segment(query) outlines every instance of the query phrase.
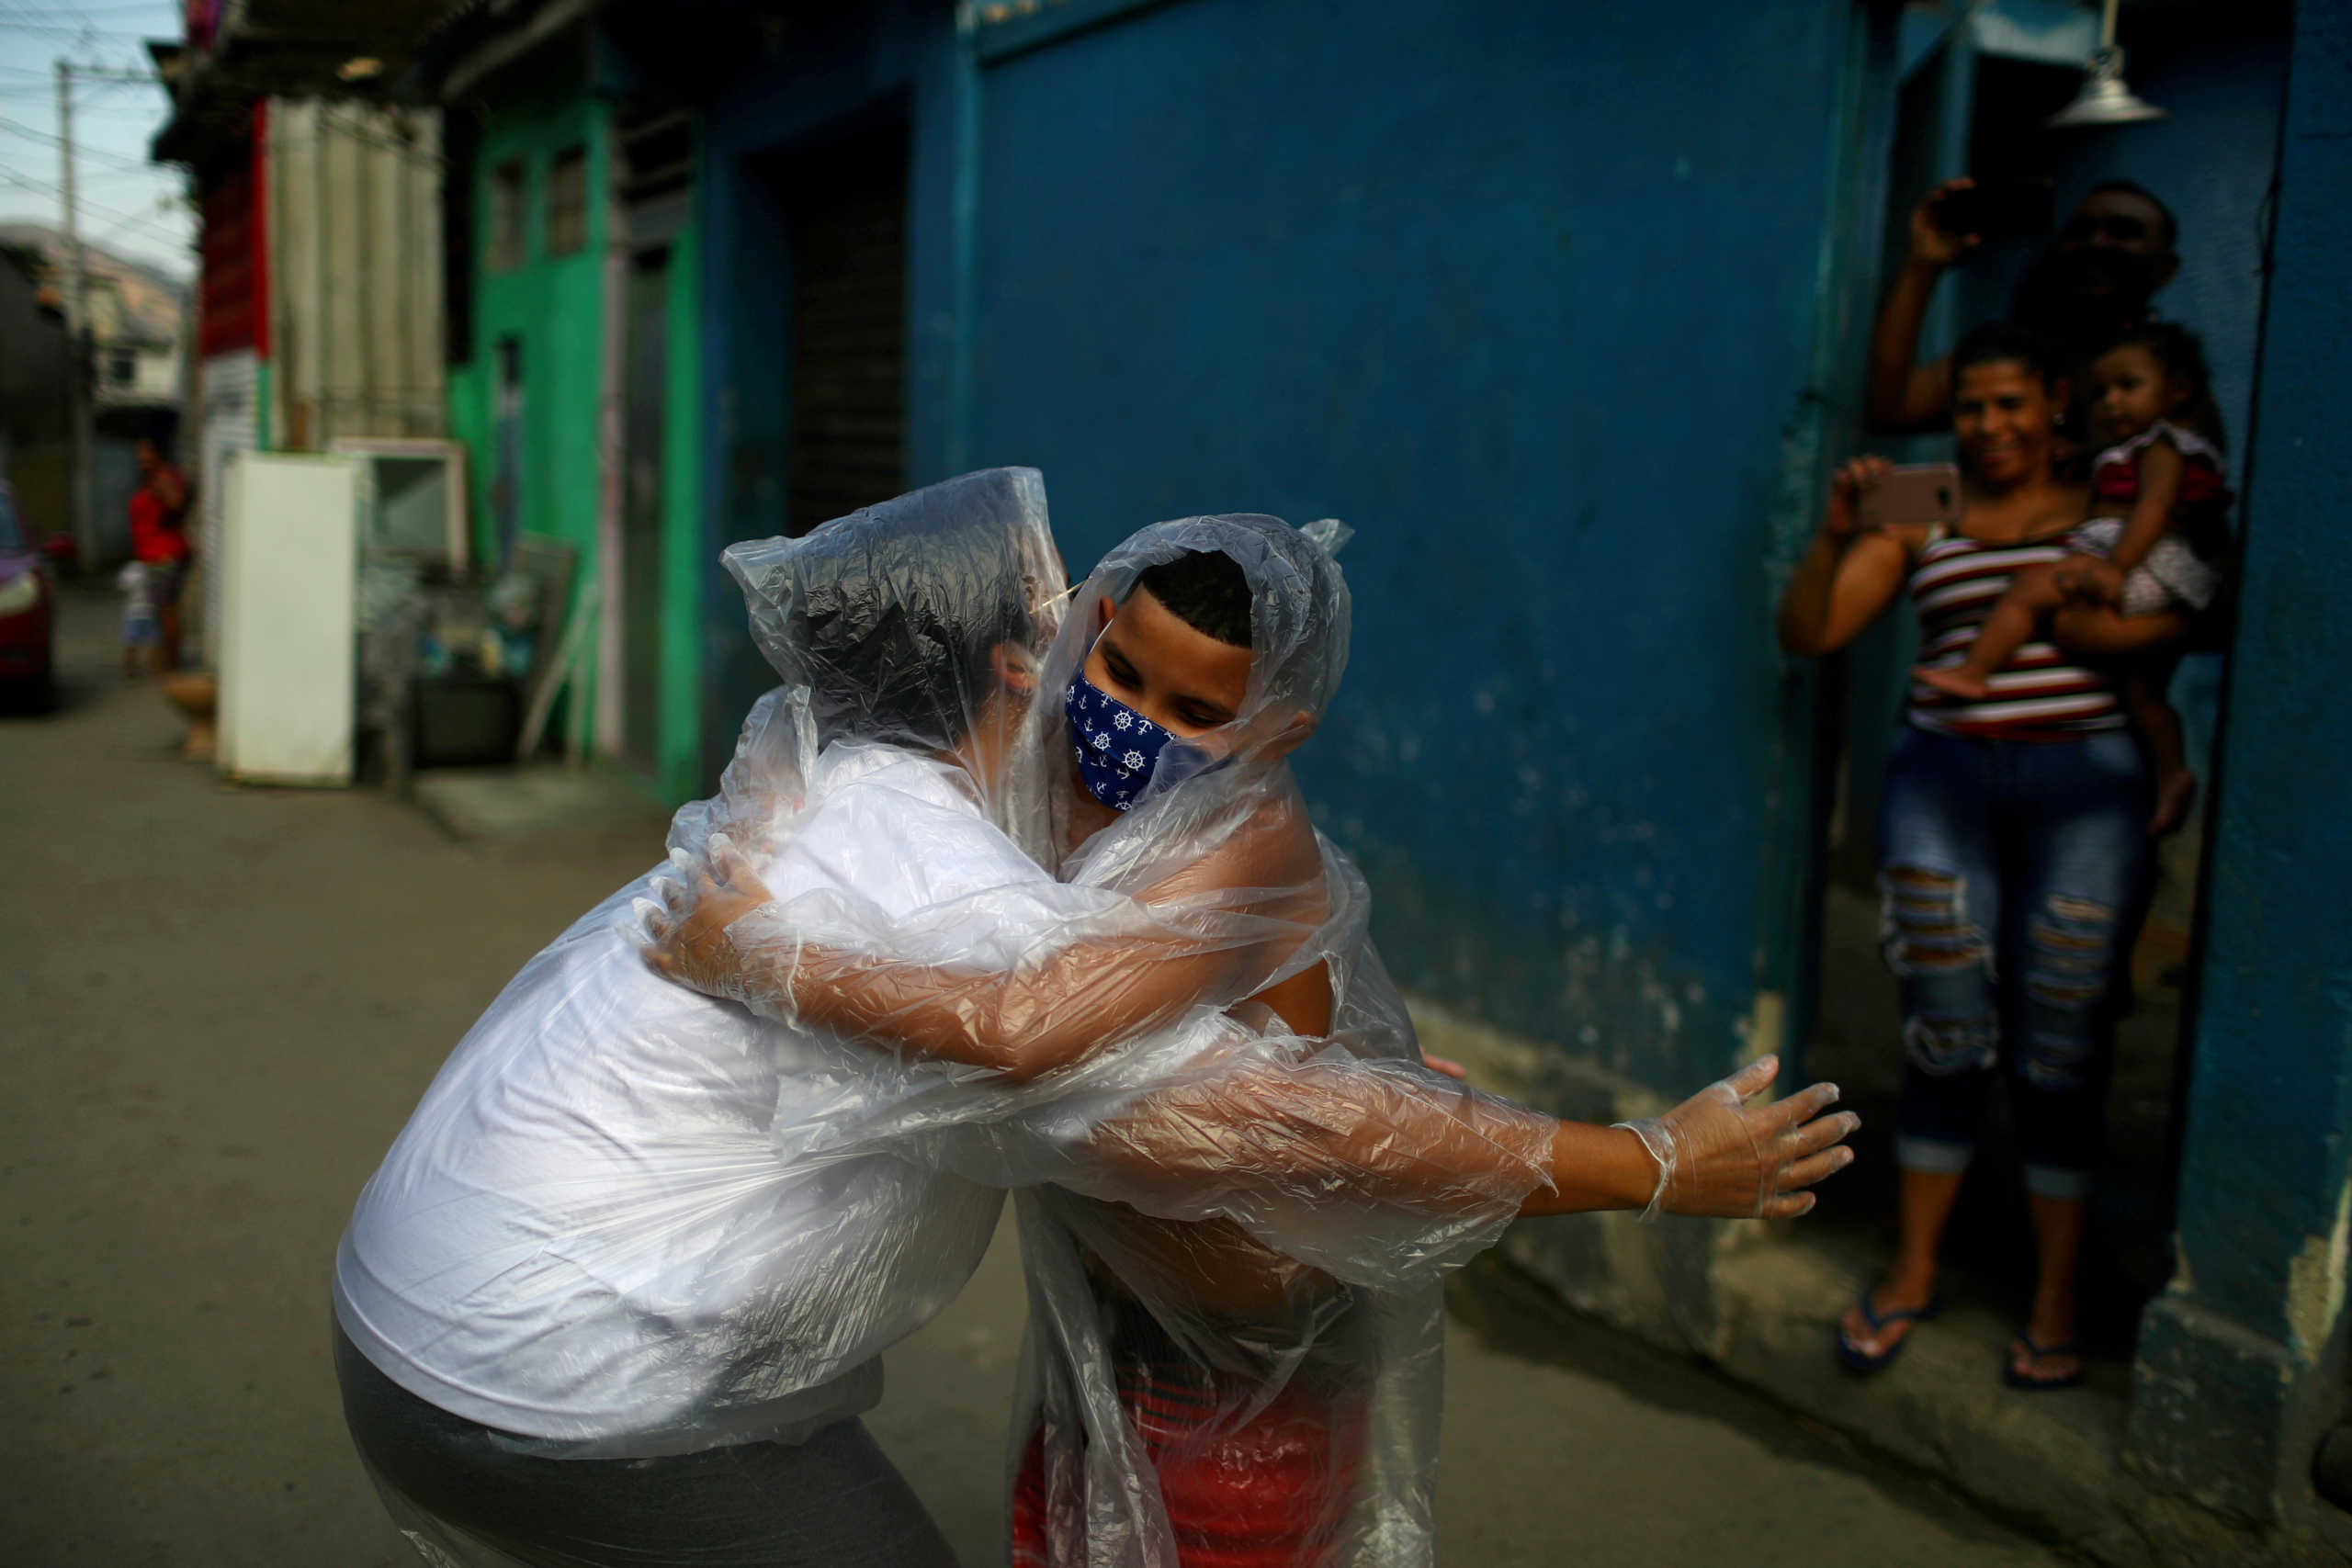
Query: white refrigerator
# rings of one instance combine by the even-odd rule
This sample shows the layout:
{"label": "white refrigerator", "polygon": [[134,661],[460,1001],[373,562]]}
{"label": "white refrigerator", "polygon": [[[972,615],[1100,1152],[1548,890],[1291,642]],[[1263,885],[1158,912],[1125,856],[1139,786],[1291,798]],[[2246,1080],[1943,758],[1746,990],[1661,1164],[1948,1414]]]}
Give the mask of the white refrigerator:
{"label": "white refrigerator", "polygon": [[334,456],[245,452],[235,455],[228,468],[218,570],[220,575],[217,766],[225,776],[255,784],[347,785],[353,774],[356,690],[356,579],[362,478],[360,462]]}

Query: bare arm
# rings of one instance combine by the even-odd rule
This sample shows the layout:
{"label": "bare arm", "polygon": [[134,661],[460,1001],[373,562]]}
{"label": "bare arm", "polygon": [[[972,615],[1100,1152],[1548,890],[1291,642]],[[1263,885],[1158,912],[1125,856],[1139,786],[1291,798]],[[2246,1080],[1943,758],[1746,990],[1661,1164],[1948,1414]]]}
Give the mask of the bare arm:
{"label": "bare arm", "polygon": [[1865,406],[1866,419],[1873,428],[1895,433],[1939,424],[1949,415],[1952,379],[1948,357],[1924,365],[1917,363],[1920,339],[1932,294],[1944,271],[1978,243],[1977,235],[1950,235],[1937,222],[1937,210],[1947,193],[1974,185],[1965,176],[1941,183],[1911,214],[1911,247],[1891,283],[1873,326]]}
{"label": "bare arm", "polygon": [[2181,453],[2168,440],[2154,441],[2140,457],[2138,468],[2139,495],[2118,542],[2106,558],[2118,573],[2128,573],[2141,563],[2167,529],[2180,493],[2185,464]]}
{"label": "bare arm", "polygon": [[1394,1063],[1317,1058],[1302,1063],[1261,1064],[1150,1092],[1095,1132],[1087,1151],[1092,1160],[1166,1183],[1213,1187],[1232,1182],[1238,1172],[1304,1191],[1341,1191],[1426,1213],[1449,1213],[1491,1208],[1499,1193],[1516,1194],[1516,1213],[1535,1215],[1644,1208],[1657,1198],[1666,1213],[1728,1216],[1792,1217],[1813,1206],[1805,1188],[1851,1162],[1851,1151],[1838,1145],[1860,1122],[1851,1113],[1822,1114],[1838,1098],[1834,1085],[1817,1085],[1783,1101],[1748,1105],[1777,1075],[1777,1061],[1759,1062],[1651,1123],[1684,1151],[1663,1194],[1661,1161],[1634,1129],[1562,1121]]}
{"label": "bare arm", "polygon": [[1778,622],[1781,643],[1788,652],[1808,657],[1823,656],[1843,648],[1883,613],[1900,591],[1908,564],[1904,540],[1886,531],[1860,531],[1857,518],[1857,498],[1889,471],[1884,459],[1867,457],[1848,462],[1835,476],[1822,525],[1784,590]]}
{"label": "bare arm", "polygon": [[1942,269],[1907,259],[1898,271],[1881,307],[1873,328],[1865,408],[1866,422],[1876,431],[1900,433],[1937,426],[1950,414],[1951,373],[1948,355],[1925,364],[1916,363],[1927,310]]}

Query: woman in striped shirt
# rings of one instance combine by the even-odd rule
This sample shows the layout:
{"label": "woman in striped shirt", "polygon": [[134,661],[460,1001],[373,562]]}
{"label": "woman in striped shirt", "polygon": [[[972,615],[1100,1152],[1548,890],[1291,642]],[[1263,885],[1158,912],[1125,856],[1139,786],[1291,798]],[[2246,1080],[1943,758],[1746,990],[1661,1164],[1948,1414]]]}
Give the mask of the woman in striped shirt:
{"label": "woman in striped shirt", "polygon": [[[2075,1345],[2075,1275],[2090,1171],[2099,1155],[2115,1010],[2147,855],[2148,780],[2108,676],[2038,639],[2019,648],[1973,702],[1915,684],[1885,780],[1879,840],[1887,959],[1902,983],[1906,1068],[1898,1117],[1900,1237],[1893,1269],[1841,1321],[1838,1353],[1856,1371],[1877,1371],[1895,1358],[1915,1323],[1934,1314],[1938,1250],[1998,1070],[2006,1065],[2036,1241],[2038,1277],[2029,1320],[2010,1349],[2003,1376],[2013,1387],[2050,1390],[2081,1382],[2084,1363]],[[2089,491],[2056,472],[2054,427],[2068,397],[2047,347],[2023,330],[1998,323],[1972,333],[1955,354],[1954,427],[1965,482],[1958,525],[1860,525],[1857,500],[1888,471],[1883,458],[1859,457],[1838,472],[1821,528],[1790,583],[1781,611],[1781,639],[1792,653],[1823,656],[1844,647],[1908,592],[1920,620],[1924,656],[1969,644],[2017,571],[2064,558],[2066,536],[2088,513]]]}

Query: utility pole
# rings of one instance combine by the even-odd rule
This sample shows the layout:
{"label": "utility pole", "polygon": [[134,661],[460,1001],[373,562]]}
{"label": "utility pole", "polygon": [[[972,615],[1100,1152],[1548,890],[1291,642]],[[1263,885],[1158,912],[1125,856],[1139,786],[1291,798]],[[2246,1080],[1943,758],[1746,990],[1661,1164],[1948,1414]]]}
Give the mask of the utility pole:
{"label": "utility pole", "polygon": [[85,572],[95,571],[99,565],[95,502],[90,367],[83,258],[78,229],[71,96],[73,67],[62,57],[56,62],[56,92],[62,171],[64,311],[68,341],[67,402],[72,459],[71,488],[74,525],[81,568]]}

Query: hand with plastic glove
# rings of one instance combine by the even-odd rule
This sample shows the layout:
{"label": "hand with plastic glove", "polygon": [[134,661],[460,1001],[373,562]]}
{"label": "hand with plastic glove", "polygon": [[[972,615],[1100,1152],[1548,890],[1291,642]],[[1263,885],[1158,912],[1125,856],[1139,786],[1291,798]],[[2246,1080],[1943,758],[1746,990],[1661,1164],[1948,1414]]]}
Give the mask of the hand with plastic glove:
{"label": "hand with plastic glove", "polygon": [[742,916],[768,902],[771,896],[726,832],[714,832],[708,840],[711,869],[675,851],[671,858],[677,875],[665,874],[653,884],[661,903],[640,897],[635,907],[650,964],[664,976],[707,995],[751,1000],[742,956],[728,934],[728,928]]}
{"label": "hand with plastic glove", "polygon": [[1801,1190],[1850,1164],[1855,1155],[1840,1143],[1860,1125],[1852,1112],[1821,1115],[1839,1096],[1835,1084],[1817,1084],[1783,1100],[1751,1104],[1774,1081],[1780,1068],[1777,1056],[1766,1056],[1710,1087],[1660,1117],[1614,1124],[1634,1132],[1659,1166],[1657,1186],[1642,1218],[1647,1222],[1662,1212],[1690,1216],[1786,1218],[1803,1214],[1815,1207],[1815,1194]]}

